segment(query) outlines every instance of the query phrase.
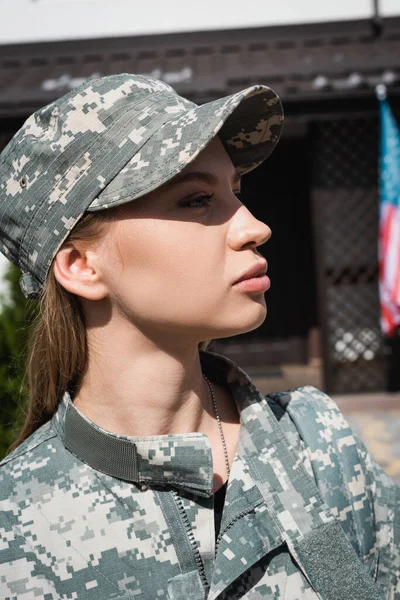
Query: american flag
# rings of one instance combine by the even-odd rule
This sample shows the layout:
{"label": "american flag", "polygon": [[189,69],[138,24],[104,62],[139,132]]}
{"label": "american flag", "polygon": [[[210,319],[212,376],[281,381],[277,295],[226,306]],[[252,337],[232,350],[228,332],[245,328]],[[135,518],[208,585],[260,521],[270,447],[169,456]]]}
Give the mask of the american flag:
{"label": "american flag", "polygon": [[380,96],[381,129],[380,152],[380,217],[379,240],[379,281],[381,308],[381,325],[383,333],[387,336],[391,336],[395,334],[400,323],[400,132],[399,127],[392,113],[385,96]]}

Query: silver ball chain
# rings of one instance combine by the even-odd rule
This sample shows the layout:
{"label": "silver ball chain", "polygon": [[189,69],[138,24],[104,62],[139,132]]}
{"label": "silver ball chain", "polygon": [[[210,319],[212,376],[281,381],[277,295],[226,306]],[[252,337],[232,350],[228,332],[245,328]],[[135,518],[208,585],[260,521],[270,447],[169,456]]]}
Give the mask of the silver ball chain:
{"label": "silver ball chain", "polygon": [[218,425],[220,436],[222,443],[224,453],[226,469],[229,480],[230,472],[230,468],[228,452],[221,421],[218,409],[212,384],[211,383],[207,376],[203,374],[203,376],[209,387],[211,395],[215,413]]}

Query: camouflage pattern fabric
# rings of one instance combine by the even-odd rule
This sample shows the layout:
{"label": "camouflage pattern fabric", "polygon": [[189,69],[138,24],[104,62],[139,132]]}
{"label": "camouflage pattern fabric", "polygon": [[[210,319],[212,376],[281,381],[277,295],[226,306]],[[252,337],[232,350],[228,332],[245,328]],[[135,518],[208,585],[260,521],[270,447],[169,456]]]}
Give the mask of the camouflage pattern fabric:
{"label": "camouflage pattern fabric", "polygon": [[242,599],[323,600],[400,600],[400,491],[375,463],[352,433],[332,399],[312,387],[262,397],[247,376],[228,359],[208,352],[201,352],[202,368],[210,379],[230,387],[242,417],[239,441],[229,480],[219,536],[215,541],[212,486],[213,476],[211,449],[206,436],[198,433],[149,437],[124,437],[104,431],[78,412],[66,392],[53,418],[0,463],[0,599],[5,600],[103,600],[107,599],[236,600]]}
{"label": "camouflage pattern fabric", "polygon": [[282,106],[275,92],[265,86],[253,86],[230,96],[199,106],[179,96],[169,85],[150,77],[126,74],[119,74],[88,81],[64,96],[34,113],[12,139],[0,155],[0,250],[23,271],[21,287],[26,297],[37,297],[56,253],[70,232],[86,211],[103,210],[138,198],[162,185],[183,169],[218,133],[239,174],[243,174],[255,168],[271,153],[279,139],[283,120]]}

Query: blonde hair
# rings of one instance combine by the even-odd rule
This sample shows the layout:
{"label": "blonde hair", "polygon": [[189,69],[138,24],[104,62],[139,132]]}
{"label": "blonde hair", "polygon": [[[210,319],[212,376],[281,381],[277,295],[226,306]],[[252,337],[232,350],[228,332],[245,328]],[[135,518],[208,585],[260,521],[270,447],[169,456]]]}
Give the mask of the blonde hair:
{"label": "blonde hair", "polygon": [[[25,378],[28,386],[28,401],[25,421],[16,439],[11,446],[9,452],[16,448],[41,426],[51,419],[65,390],[72,392],[78,387],[79,382],[87,367],[88,351],[85,318],[84,312],[78,297],[69,292],[58,283],[51,268],[40,301],[39,310],[28,341],[28,347]],[[68,243],[94,240],[106,233],[110,225],[116,219],[113,209],[94,213],[86,213],[68,236]],[[207,348],[209,342],[203,342],[198,346],[203,350]]]}

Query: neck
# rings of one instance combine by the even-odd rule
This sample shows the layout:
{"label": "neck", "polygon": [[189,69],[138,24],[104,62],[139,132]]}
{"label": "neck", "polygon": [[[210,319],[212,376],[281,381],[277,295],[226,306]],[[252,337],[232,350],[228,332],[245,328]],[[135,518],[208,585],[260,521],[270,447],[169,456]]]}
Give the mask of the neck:
{"label": "neck", "polygon": [[208,386],[203,377],[197,344],[184,344],[166,347],[144,338],[140,333],[131,331],[128,327],[117,335],[109,335],[108,326],[88,330],[89,359],[88,367],[74,400],[75,405],[88,417],[103,428],[114,433],[134,436],[163,435],[172,433],[207,432],[215,419]]}

